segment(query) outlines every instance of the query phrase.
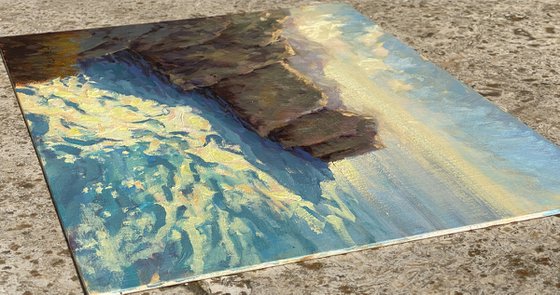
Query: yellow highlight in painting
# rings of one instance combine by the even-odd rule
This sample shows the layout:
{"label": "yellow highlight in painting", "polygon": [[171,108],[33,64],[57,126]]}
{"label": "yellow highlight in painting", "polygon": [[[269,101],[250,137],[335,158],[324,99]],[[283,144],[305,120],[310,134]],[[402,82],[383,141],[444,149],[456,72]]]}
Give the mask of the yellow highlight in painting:
{"label": "yellow highlight in painting", "polygon": [[[419,121],[403,107],[405,100],[400,99],[397,93],[408,91],[411,87],[402,81],[395,80],[388,83],[391,93],[367,78],[378,71],[395,71],[383,61],[388,53],[378,48],[383,44],[378,40],[383,34],[374,26],[370,27],[360,40],[365,42],[365,47],[374,47],[368,56],[357,52],[343,39],[343,33],[338,30],[343,24],[330,22],[330,13],[310,7],[292,12],[293,22],[297,31],[309,40],[323,45],[328,56],[322,60],[324,75],[333,80],[339,88],[343,104],[350,110],[363,115],[373,116],[378,119],[381,138],[395,137],[413,153],[415,157],[426,169],[438,174],[444,179],[452,177],[454,181],[461,181],[463,187],[472,191],[501,214],[505,210],[513,214],[525,212],[524,208],[531,205],[526,199],[518,198],[506,188],[495,182],[462,156],[452,145]],[[352,165],[344,165],[349,178],[357,179],[361,177],[359,173],[348,168]],[[433,171],[431,164],[435,164],[444,169],[438,171]],[[346,159],[338,162],[348,162],[350,160]],[[342,163],[334,163],[340,167]]]}
{"label": "yellow highlight in painting", "polygon": [[[189,238],[193,253],[185,262],[196,274],[204,270],[204,255],[213,247],[211,239],[203,229],[208,220],[217,220],[223,250],[232,264],[237,264],[242,259],[238,254],[241,250],[244,256],[258,261],[258,255],[252,252],[248,239],[250,228],[243,219],[231,216],[214,205],[215,188],[211,184],[211,177],[217,173],[222,177],[229,177],[233,184],[220,183],[223,196],[230,208],[253,207],[257,210],[263,206],[286,219],[298,217],[315,233],[321,233],[328,222],[349,245],[351,239],[344,227],[344,220],[355,220],[354,216],[334,191],[334,183],[325,182],[321,184],[324,189],[324,198],[331,198],[333,205],[327,205],[333,213],[327,218],[319,219],[314,216],[320,216],[313,203],[292,192],[267,173],[252,164],[240,152],[240,147],[229,144],[225,150],[214,141],[207,141],[208,134],[218,135],[207,120],[188,106],[170,106],[128,95],[122,95],[98,89],[91,82],[80,83],[76,77],[56,79],[43,84],[29,84],[37,93],[33,95],[18,92],[18,97],[26,113],[41,114],[48,120],[49,128],[44,137],[45,144],[53,146],[59,144],[72,145],[64,139],[95,140],[92,144],[80,146],[82,157],[101,151],[111,152],[117,147],[125,149],[136,146],[141,142],[149,145],[144,154],[155,155],[163,152],[162,147],[185,155],[174,176],[175,185],[170,188],[173,198],[167,198],[158,179],[167,179],[169,172],[161,166],[153,175],[142,180],[131,178],[123,179],[122,185],[136,189],[138,196],[149,195],[165,210],[165,223],[158,229],[154,241],[176,240],[181,238],[180,228]],[[91,245],[108,269],[118,269],[130,262],[114,255],[118,252],[115,245],[133,238],[135,231],[134,227],[151,227],[154,221],[149,217],[142,217],[133,222],[125,221],[120,232],[113,236],[109,235],[93,210],[83,210],[83,217],[97,234],[97,242]],[[190,167],[191,161],[189,154],[195,155],[207,163],[214,163],[213,167],[198,167],[200,179],[195,181]],[[161,248],[163,244],[128,254],[132,261],[149,257]],[[259,182],[248,183],[244,175],[245,171],[257,175]],[[232,238],[237,235],[245,237],[238,241],[244,249],[236,249]],[[103,185],[84,189],[85,194],[94,189],[98,194],[104,191]],[[178,207],[186,207],[182,217],[177,217]],[[192,193],[186,194],[181,190],[186,187],[192,187]],[[135,208],[123,208],[123,212],[133,214]],[[143,166],[131,167],[134,171],[143,171]],[[141,136],[135,135],[135,129],[144,131]],[[176,141],[176,133],[186,134]],[[119,198],[118,193],[112,191],[113,198]],[[122,155],[131,154],[125,150]],[[114,98],[107,101],[106,96]],[[264,234],[257,232],[257,236]]]}

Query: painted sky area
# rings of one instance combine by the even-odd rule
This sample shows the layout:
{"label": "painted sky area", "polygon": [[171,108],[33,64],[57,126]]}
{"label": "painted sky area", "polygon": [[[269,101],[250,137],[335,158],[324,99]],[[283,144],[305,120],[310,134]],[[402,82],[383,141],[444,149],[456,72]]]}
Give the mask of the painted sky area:
{"label": "painted sky area", "polygon": [[313,158],[302,151],[285,151],[279,144],[259,136],[233,117],[205,92],[181,92],[152,72],[147,65],[124,52],[80,63],[80,74],[19,86],[16,91],[46,173],[46,177],[81,274],[91,293],[127,291],[187,280],[203,275],[313,254],[356,247],[448,229],[536,213],[552,213],[560,209],[560,149],[443,71],[425,60],[349,6],[330,4],[291,9],[281,33],[297,53],[287,61],[329,95],[330,104],[342,105],[353,112],[377,118],[384,149],[328,163]]}

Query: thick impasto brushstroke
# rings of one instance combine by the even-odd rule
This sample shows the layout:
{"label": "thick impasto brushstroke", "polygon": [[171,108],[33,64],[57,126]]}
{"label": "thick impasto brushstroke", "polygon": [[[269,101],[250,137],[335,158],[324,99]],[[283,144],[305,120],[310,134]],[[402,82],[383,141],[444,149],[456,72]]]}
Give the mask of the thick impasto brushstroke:
{"label": "thick impasto brushstroke", "polygon": [[194,279],[286,262],[312,255],[324,255],[441,233],[513,218],[552,214],[560,209],[560,149],[403,45],[347,5],[330,4],[258,13],[162,23],[4,38],[0,42],[13,82],[73,254],[88,293],[126,292],[190,281]]}

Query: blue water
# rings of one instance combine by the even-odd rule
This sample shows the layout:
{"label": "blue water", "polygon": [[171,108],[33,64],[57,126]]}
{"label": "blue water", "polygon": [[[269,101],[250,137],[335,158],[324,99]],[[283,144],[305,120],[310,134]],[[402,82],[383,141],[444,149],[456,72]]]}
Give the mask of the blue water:
{"label": "blue water", "polygon": [[[171,142],[178,143],[182,149],[188,150],[189,146],[182,138],[186,134],[176,134],[171,137],[161,137],[161,155],[145,155],[149,142],[139,141],[134,145],[83,153],[80,149],[107,139],[101,138],[65,138],[63,143],[46,145],[44,139],[49,127],[47,118],[40,114],[26,113],[25,118],[31,122],[31,132],[43,161],[52,194],[83,276],[90,289],[100,291],[134,287],[148,282],[154,273],[158,273],[161,280],[175,280],[195,274],[189,265],[193,251],[188,234],[178,226],[171,227],[182,235],[179,241],[169,239],[155,240],[156,233],[165,225],[166,211],[151,194],[123,185],[123,180],[132,178],[148,185],[158,183],[163,189],[167,201],[176,198],[169,189],[176,185],[174,179],[181,164],[187,160],[192,161],[190,170],[195,181],[200,180],[199,170],[216,167],[217,163],[206,162],[193,154],[186,154],[166,144]],[[313,203],[317,211],[309,213],[322,221],[340,205],[325,195],[320,186],[322,182],[335,180],[326,163],[311,157],[305,151],[285,151],[276,143],[261,137],[246,128],[206,93],[179,91],[153,73],[149,68],[125,52],[81,64],[82,73],[78,77],[81,83],[88,83],[119,95],[131,95],[172,107],[179,105],[192,107],[199,115],[210,122],[215,134],[207,136],[206,141],[215,143],[224,150],[233,145],[240,148],[240,154],[255,167],[265,172],[290,191]],[[354,242],[344,241],[328,223],[320,234],[315,233],[297,216],[286,218],[277,214],[264,203],[257,206],[238,208],[224,199],[221,183],[239,184],[239,180],[218,174],[210,175],[206,173],[205,182],[215,183],[214,210],[226,211],[230,218],[237,217],[245,221],[250,231],[243,234],[244,242],[232,237],[236,250],[242,258],[238,265],[232,265],[228,257],[221,252],[222,242],[217,225],[217,218],[208,220],[206,228],[200,229],[213,246],[204,256],[204,273],[252,264],[375,242],[376,238],[371,231],[378,223],[363,207],[358,197],[349,195],[342,187],[336,192],[359,218],[359,223],[344,221]],[[115,267],[109,266],[97,255],[100,230],[106,233],[116,246],[115,250],[124,260]],[[134,253],[152,248],[161,243],[166,245],[161,251],[156,251],[147,258],[133,260]],[[150,227],[134,227],[124,226],[143,216],[149,216],[153,221]],[[94,187],[98,183],[112,187],[118,196],[109,190],[84,192],[85,187]],[[262,181],[253,172],[241,172],[245,183]],[[66,163],[60,155],[71,154],[77,157],[74,163]],[[33,96],[35,90],[32,86],[17,90]],[[186,196],[192,193],[192,187],[184,186],[181,192]],[[138,129],[133,132],[139,138],[146,135],[146,130]],[[192,204],[185,203],[176,210],[179,214]],[[162,168],[168,173],[166,177],[155,176]],[[131,236],[121,238],[123,230],[131,231]],[[243,255],[256,254],[244,260]],[[104,97],[109,101],[115,97]],[[133,167],[144,167],[140,171]]]}

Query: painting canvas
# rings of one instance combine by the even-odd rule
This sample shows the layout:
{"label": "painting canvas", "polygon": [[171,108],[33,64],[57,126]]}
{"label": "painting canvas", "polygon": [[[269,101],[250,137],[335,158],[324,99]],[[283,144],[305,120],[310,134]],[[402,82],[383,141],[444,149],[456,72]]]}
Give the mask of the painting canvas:
{"label": "painting canvas", "polygon": [[0,47],[85,291],[92,294],[131,292],[243,271],[518,220],[560,213],[560,149],[422,57],[346,4],[328,4],[288,9],[165,22],[0,38]]}

